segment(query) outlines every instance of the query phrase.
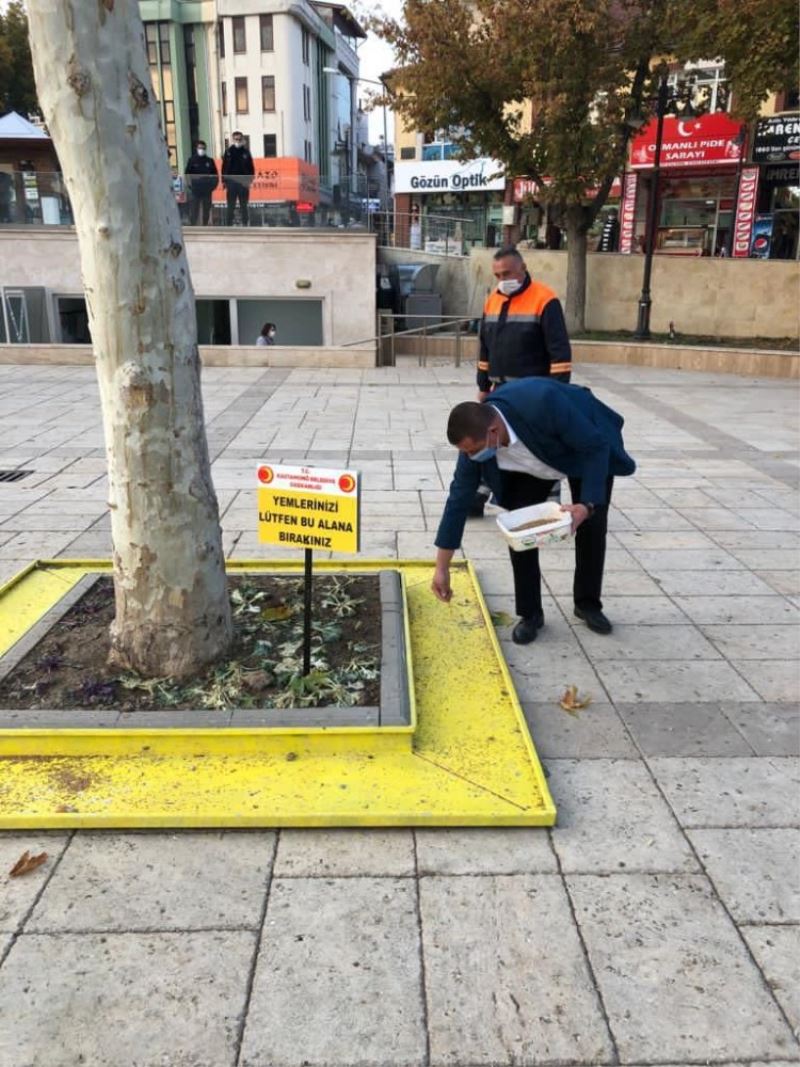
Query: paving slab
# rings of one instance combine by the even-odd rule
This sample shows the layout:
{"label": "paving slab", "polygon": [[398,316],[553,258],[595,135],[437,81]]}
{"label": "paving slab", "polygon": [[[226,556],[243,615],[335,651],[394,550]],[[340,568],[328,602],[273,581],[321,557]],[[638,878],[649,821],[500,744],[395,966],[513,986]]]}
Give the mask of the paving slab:
{"label": "paving slab", "polygon": [[796,1033],[800,1031],[800,926],[742,926],[742,932],[774,995],[786,1014]]}
{"label": "paving slab", "polygon": [[800,829],[735,829],[721,830],[699,829],[688,831],[688,835],[697,850],[700,860],[721,898],[737,923],[800,923]]}
{"label": "paving slab", "polygon": [[620,702],[615,706],[642,753],[647,756],[749,756],[754,754],[754,750],[742,734],[725,715],[721,704],[709,702],[673,703],[630,703]]}
{"label": "paving slab", "polygon": [[420,884],[422,931],[425,954],[431,1065],[472,1065],[569,1063],[596,1064],[612,1062],[613,1050],[600,1005],[581,946],[561,879],[551,875],[519,875],[510,877],[426,878]]}
{"label": "paving slab", "polygon": [[727,662],[719,660],[702,660],[693,662],[644,660],[638,662],[603,660],[594,664],[597,673],[612,701],[616,703],[652,702],[659,703],[674,701],[679,703],[716,702],[722,696],[741,701],[763,699]]}
{"label": "paving slab", "polygon": [[108,833],[83,831],[76,834],[26,926],[31,931],[113,931],[257,928],[260,922],[261,907],[271,869],[275,835],[269,832]]}
{"label": "paving slab", "polygon": [[708,1061],[797,1058],[798,1044],[732,924],[704,876],[627,874],[608,877],[570,875],[567,882],[622,1063],[703,1063]]}
{"label": "paving slab", "polygon": [[411,830],[290,830],[281,830],[275,862],[275,877],[402,876],[413,876],[415,872],[414,843]]}
{"label": "paving slab", "polygon": [[765,658],[759,661],[730,659],[731,664],[759,695],[763,700],[777,702],[787,702],[796,706],[800,701],[800,657],[795,656],[791,659],[778,660]]}
{"label": "paving slab", "polygon": [[795,758],[764,757],[758,758],[654,758],[649,761],[650,768],[683,827],[706,827],[715,828],[759,826],[792,827],[800,825],[800,761]]}
{"label": "paving slab", "polygon": [[685,620],[683,625],[634,624],[622,619],[614,625],[613,633],[602,636],[581,625],[576,630],[583,648],[592,661],[616,660],[621,661],[669,661],[718,660],[722,657],[712,643],[704,637],[700,631]]}
{"label": "paving slab", "polygon": [[[0,933],[12,933],[18,929],[30,911],[38,895],[52,874],[69,840],[69,833],[38,831],[0,834]],[[48,858],[44,864],[24,876],[12,878],[8,875],[11,869],[27,850],[33,857],[46,851]]]}
{"label": "paving slab", "polygon": [[515,828],[468,829],[421,829],[415,831],[418,870],[419,875],[502,875],[557,872],[557,862],[547,835],[538,830]]}
{"label": "paving slab", "polygon": [[588,707],[573,714],[567,713],[561,708],[558,700],[554,699],[548,702],[527,702],[522,705],[525,716],[532,735],[536,740],[537,751],[542,758],[562,758],[591,759],[602,757],[637,758],[639,754],[625,725],[612,704],[602,701],[592,700]]}
{"label": "paving slab", "polygon": [[305,1064],[368,1064],[372,1067],[409,1067],[425,1064],[425,1031],[415,883],[409,879],[275,879],[270,895],[242,1047],[241,1067],[301,1067]]}
{"label": "paving slab", "polygon": [[693,871],[698,868],[693,854],[672,813],[655,786],[642,761],[597,759],[593,760],[548,760],[549,784],[558,809],[558,823],[551,835],[563,872],[615,872],[623,869],[649,871]]}
{"label": "paving slab", "polygon": [[727,717],[744,736],[757,755],[800,756],[800,706],[788,704],[772,703],[761,704],[726,702],[722,706]]}
{"label": "paving slab", "polygon": [[255,934],[242,931],[155,934],[106,934],[22,935],[16,940],[0,972],[0,1003],[15,1005],[13,1012],[0,1012],[0,1064],[7,1067],[62,1067],[84,1064],[94,1067],[137,1067],[166,1064],[170,1067],[231,1067],[235,1064],[239,1017],[244,1008],[248,970],[254,948]]}

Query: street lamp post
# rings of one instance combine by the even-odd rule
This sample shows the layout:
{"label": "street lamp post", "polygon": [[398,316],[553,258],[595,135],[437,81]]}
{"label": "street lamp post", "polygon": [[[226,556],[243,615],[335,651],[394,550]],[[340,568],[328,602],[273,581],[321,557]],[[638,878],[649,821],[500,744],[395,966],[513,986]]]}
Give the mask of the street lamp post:
{"label": "street lamp post", "polygon": [[640,340],[647,340],[651,338],[650,317],[652,303],[651,292],[651,279],[659,201],[660,169],[664,120],[667,108],[669,90],[666,72],[663,72],[659,81],[656,112],[657,120],[655,151],[645,235],[645,258],[642,288],[639,300],[637,325],[633,336]]}
{"label": "street lamp post", "polygon": [[[382,207],[384,215],[388,216],[389,185],[388,170],[388,140],[387,111],[385,100],[382,106],[383,114],[384,169],[382,187]],[[386,88],[385,83],[381,80],[370,79],[358,76],[355,80],[359,83],[365,83],[380,86],[385,96]],[[322,73],[329,75],[337,75],[346,76],[338,68],[328,67],[322,67]]]}

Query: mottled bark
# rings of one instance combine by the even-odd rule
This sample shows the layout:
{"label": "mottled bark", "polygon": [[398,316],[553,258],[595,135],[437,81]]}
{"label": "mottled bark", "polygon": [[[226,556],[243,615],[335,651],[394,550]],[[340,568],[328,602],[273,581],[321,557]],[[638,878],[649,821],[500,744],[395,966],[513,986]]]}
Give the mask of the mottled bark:
{"label": "mottled bark", "polygon": [[165,145],[147,64],[137,0],[30,0],[27,5],[38,94],[63,169],[75,219],[102,406],[108,462],[116,611],[111,633],[113,662],[151,676],[188,676],[223,653],[231,640],[231,625],[216,497],[211,481],[203,418],[194,299]]}

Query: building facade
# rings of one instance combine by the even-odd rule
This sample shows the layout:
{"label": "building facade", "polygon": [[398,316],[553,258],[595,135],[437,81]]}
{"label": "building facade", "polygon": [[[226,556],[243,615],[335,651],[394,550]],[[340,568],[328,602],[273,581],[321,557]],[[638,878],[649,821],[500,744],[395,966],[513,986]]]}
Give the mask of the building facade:
{"label": "building facade", "polygon": [[345,6],[311,0],[140,0],[152,81],[161,110],[162,123],[180,195],[180,176],[195,142],[201,138],[219,160],[236,129],[243,133],[257,166],[251,201],[262,204],[273,223],[297,222],[297,209],[308,214],[355,201],[358,182],[356,131],[358,62],[357,44],[367,35]]}

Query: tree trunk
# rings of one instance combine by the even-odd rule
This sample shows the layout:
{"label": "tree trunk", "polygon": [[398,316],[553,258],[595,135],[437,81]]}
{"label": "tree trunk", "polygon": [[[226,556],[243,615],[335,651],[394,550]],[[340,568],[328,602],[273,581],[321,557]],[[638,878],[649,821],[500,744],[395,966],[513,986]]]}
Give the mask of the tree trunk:
{"label": "tree trunk", "polygon": [[143,29],[136,0],[28,0],[30,32],[39,98],[63,169],[75,219],[100,392],[108,462],[116,612],[111,630],[112,662],[150,676],[189,676],[224,653],[231,640],[231,625],[216,497],[212,484],[203,417],[194,299],[165,145],[145,54]]}
{"label": "tree trunk", "polygon": [[569,207],[565,213],[565,229],[567,236],[567,287],[565,309],[565,317],[569,334],[585,331],[586,280],[587,276],[587,231],[583,207]]}

